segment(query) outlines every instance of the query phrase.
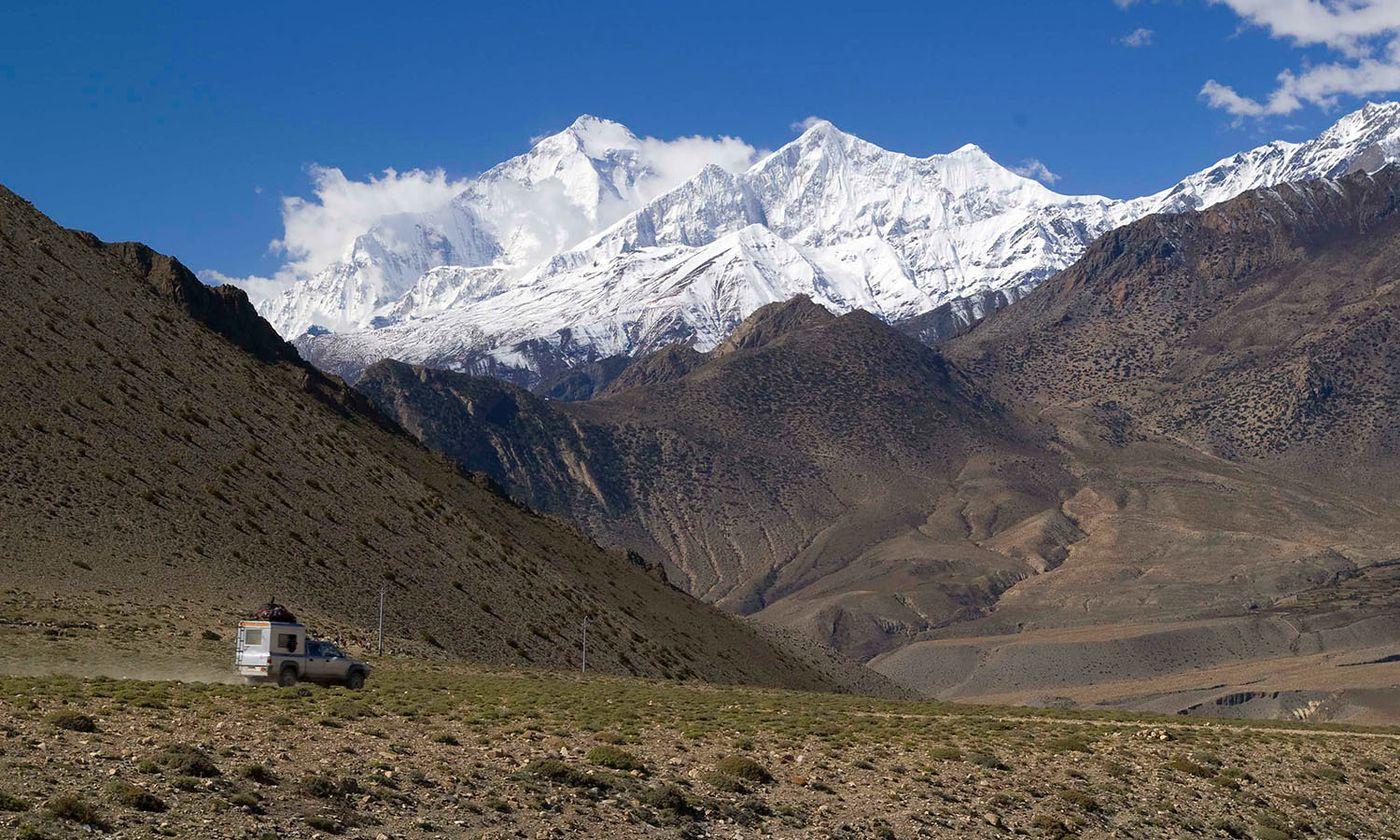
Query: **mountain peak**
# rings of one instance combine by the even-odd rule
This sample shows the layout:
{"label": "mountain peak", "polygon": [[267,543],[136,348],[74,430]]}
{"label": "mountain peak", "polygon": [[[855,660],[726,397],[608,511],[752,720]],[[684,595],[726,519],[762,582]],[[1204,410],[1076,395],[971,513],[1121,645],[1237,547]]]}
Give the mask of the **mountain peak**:
{"label": "mountain peak", "polygon": [[812,118],[804,122],[805,128],[800,136],[826,134],[835,132],[840,133],[831,121],[824,118]]}
{"label": "mountain peak", "polygon": [[718,358],[741,349],[760,347],[787,333],[832,321],[836,316],[824,307],[816,303],[807,295],[797,295],[785,301],[779,301],[762,306],[749,315],[713,352],[713,357]]}
{"label": "mountain peak", "polygon": [[1368,117],[1381,116],[1393,116],[1400,115],[1400,102],[1392,101],[1385,102],[1369,102],[1357,112]]}
{"label": "mountain peak", "polygon": [[585,113],[580,115],[572,122],[568,128],[570,130],[585,130],[594,125],[604,123],[615,123],[609,120]]}
{"label": "mountain peak", "polygon": [[860,138],[841,130],[830,121],[825,119],[816,119],[806,125],[805,129],[795,142],[802,144],[824,144],[834,142],[843,142],[849,140],[860,140]]}
{"label": "mountain peak", "polygon": [[1000,169],[1006,169],[998,163],[981,147],[974,143],[967,143],[945,155],[935,155],[934,157],[952,158],[960,161],[969,162],[979,166],[990,166]]}
{"label": "mountain peak", "polygon": [[635,151],[639,146],[638,138],[625,126],[620,123],[588,114],[582,114],[560,133],[542,139],[534,148],[547,147],[551,145],[562,144],[574,147],[590,158],[601,160],[618,151]]}
{"label": "mountain peak", "polygon": [[1400,102],[1370,102],[1361,108],[1344,116],[1326,130],[1318,139],[1335,138],[1342,141],[1353,139],[1364,141],[1372,141],[1378,133],[1390,133],[1400,130]]}
{"label": "mountain peak", "polygon": [[985,151],[981,147],[974,143],[967,143],[952,152],[951,154],[973,156],[989,157]]}

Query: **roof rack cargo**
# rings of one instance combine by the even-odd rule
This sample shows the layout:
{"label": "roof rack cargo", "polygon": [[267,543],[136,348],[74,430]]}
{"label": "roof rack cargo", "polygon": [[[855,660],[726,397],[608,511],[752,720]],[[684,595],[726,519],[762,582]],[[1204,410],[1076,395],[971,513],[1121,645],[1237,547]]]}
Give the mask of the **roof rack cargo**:
{"label": "roof rack cargo", "polygon": [[269,599],[268,603],[254,612],[251,618],[255,620],[260,620],[281,623],[298,623],[295,615],[282,605],[278,604],[273,599]]}

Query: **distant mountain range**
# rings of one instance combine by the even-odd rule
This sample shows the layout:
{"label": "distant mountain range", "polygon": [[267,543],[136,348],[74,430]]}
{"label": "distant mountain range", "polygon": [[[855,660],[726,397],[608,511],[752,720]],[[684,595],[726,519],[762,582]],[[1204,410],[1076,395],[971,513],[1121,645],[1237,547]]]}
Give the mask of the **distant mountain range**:
{"label": "distant mountain range", "polygon": [[446,205],[429,213],[385,217],[357,238],[345,258],[257,307],[277,329],[317,365],[355,380],[366,366],[382,358],[503,377],[532,388],[573,368],[616,356],[635,356],[677,341],[708,351],[758,307],[802,294],[836,313],[862,308],[893,324],[923,317],[919,329],[936,337],[1022,295],[1073,261],[1103,232],[1149,214],[1204,208],[1254,188],[1378,167],[1400,155],[1400,103],[1366,105],[1307,143],[1275,142],[1232,156],[1156,194],[1130,200],[1061,195],[1000,165],[974,145],[921,159],[885,150],[821,121],[741,173],[711,165],[662,195],[648,196],[649,173],[640,140],[618,123],[587,116],[478,178]]}
{"label": "distant mountain range", "polygon": [[498,380],[384,360],[369,367],[355,387],[425,444],[491,476],[529,505],[569,517],[599,539],[663,562],[672,580],[697,596],[841,649],[900,681],[943,696],[993,701],[1134,704],[1169,711],[1394,719],[1395,647],[1400,637],[1400,366],[1395,317],[1400,308],[1400,167],[1256,189],[1202,211],[1149,216],[1102,235],[1072,266],[935,349],[863,310],[838,315],[804,297],[761,307],[707,353],[679,343],[639,357],[589,401],[552,401]]}

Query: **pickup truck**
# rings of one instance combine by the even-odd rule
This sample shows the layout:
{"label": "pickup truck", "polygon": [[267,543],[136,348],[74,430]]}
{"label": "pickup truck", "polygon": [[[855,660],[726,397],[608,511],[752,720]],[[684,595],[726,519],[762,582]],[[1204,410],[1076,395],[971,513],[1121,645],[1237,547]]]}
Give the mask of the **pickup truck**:
{"label": "pickup truck", "polygon": [[325,685],[340,684],[352,690],[362,688],[371,670],[367,663],[349,656],[332,642],[307,637],[305,626],[298,623],[261,620],[239,621],[236,644],[235,666],[246,683],[254,684],[275,682],[279,686],[291,686],[302,680]]}

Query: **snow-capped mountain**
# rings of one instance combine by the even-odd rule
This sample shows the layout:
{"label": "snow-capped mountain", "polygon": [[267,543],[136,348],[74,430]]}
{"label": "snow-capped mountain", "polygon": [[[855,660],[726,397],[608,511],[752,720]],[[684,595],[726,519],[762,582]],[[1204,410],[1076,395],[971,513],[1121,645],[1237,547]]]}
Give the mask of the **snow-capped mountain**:
{"label": "snow-capped mountain", "polygon": [[1228,157],[1161,192],[1125,203],[1134,218],[1157,212],[1179,212],[1207,207],[1256,188],[1294,181],[1337,177],[1358,169],[1373,171],[1400,158],[1400,102],[1370,103],[1346,116],[1314,139],[1298,143],[1277,141]]}
{"label": "snow-capped mountain", "polygon": [[356,239],[345,257],[258,308],[281,333],[292,338],[314,326],[324,330],[347,331],[427,315],[448,307],[461,296],[476,298],[491,294],[504,277],[521,273],[603,227],[642,203],[639,183],[647,173],[639,160],[640,141],[621,125],[584,115],[562,132],[539,141],[528,153],[505,162],[484,173],[444,207],[427,213],[386,216]]}
{"label": "snow-capped mountain", "polygon": [[996,163],[975,145],[921,159],[886,150],[820,122],[741,173],[710,165],[664,194],[649,198],[643,186],[648,174],[636,137],[617,123],[587,117],[483,175],[440,211],[385,219],[358,239],[346,258],[260,308],[315,363],[352,378],[380,357],[510,377],[528,384],[544,373],[610,355],[640,353],[677,340],[707,350],[757,307],[801,293],[837,312],[860,307],[895,322],[951,303],[960,317],[976,317],[987,300],[1012,301],[1075,259],[1098,234],[1143,215],[1205,207],[1256,187],[1377,168],[1400,156],[1400,104],[1368,105],[1305,143],[1274,142],[1223,160],[1160,193],[1130,200],[1061,195]]}

